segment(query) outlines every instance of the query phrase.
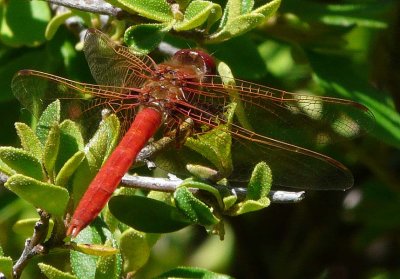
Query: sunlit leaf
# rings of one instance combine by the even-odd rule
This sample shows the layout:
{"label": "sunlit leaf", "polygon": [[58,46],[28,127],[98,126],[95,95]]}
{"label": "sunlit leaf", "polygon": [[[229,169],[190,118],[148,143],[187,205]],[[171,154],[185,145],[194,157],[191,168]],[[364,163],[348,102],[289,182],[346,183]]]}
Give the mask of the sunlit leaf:
{"label": "sunlit leaf", "polygon": [[60,138],[60,128],[58,124],[54,124],[49,132],[46,143],[45,143],[43,151],[43,158],[42,162],[49,177],[53,177],[56,160],[59,152]]}
{"label": "sunlit leaf", "polygon": [[222,14],[221,7],[217,4],[215,4],[209,1],[197,0],[193,0],[186,9],[184,15],[183,20],[179,22],[174,25],[174,29],[178,31],[190,30],[200,26],[204,23],[211,17],[213,18],[209,24],[210,26],[220,18]]}
{"label": "sunlit leaf", "polygon": [[28,152],[22,149],[11,147],[0,147],[0,160],[4,163],[16,173],[23,174],[27,176],[32,177],[38,180],[43,180],[44,177],[42,167],[38,159],[34,157]]}
{"label": "sunlit leaf", "polygon": [[61,186],[65,186],[67,182],[67,181],[80,165],[83,160],[85,157],[85,153],[82,151],[78,151],[65,163],[58,173],[55,180],[55,184]]}
{"label": "sunlit leaf", "polygon": [[125,10],[130,12],[134,14],[136,13],[146,18],[155,20],[161,22],[169,22],[173,20],[173,14],[169,5],[166,0],[149,0],[145,1],[137,0],[108,0],[108,2],[116,6],[119,6]]}
{"label": "sunlit leaf", "polygon": [[38,265],[43,274],[45,274],[46,277],[50,279],[77,279],[79,278],[69,273],[61,271],[54,267],[43,263],[38,263]]}
{"label": "sunlit leaf", "polygon": [[[43,112],[40,117],[36,127],[36,134],[43,146],[46,142],[47,136],[48,136],[49,132],[54,124],[56,124],[60,122],[60,109],[61,109],[59,100],[57,100],[52,103],[48,105],[48,106]],[[37,103],[40,100],[36,100]]]}
{"label": "sunlit leaf", "polygon": [[40,208],[52,214],[59,216],[63,215],[69,199],[69,195],[66,189],[36,180],[35,179],[18,174],[11,176],[5,184],[6,187],[15,193],[23,199],[27,201],[37,208]]}
{"label": "sunlit leaf", "polygon": [[41,144],[39,140],[34,132],[29,126],[24,123],[18,123],[20,122],[16,123],[15,124],[16,130],[21,142],[23,149],[27,151],[32,155],[38,159],[42,157],[42,152],[43,152]]}

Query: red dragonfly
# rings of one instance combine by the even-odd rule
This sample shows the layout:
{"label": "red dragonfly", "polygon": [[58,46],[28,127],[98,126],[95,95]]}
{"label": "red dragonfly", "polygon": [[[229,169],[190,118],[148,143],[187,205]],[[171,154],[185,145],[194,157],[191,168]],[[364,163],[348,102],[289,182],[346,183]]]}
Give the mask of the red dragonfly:
{"label": "red dragonfly", "polygon": [[[353,177],[350,171],[339,162],[329,157],[307,149],[308,146],[333,141],[343,136],[352,137],[368,130],[374,122],[372,113],[364,105],[348,100],[291,93],[236,79],[234,85],[225,86],[220,76],[213,74],[214,59],[203,51],[191,50],[180,50],[170,60],[157,65],[149,56],[137,56],[127,48],[115,43],[98,30],[89,29],[85,38],[84,50],[91,72],[98,85],[87,84],[73,81],[53,75],[33,70],[23,70],[17,73],[12,82],[12,88],[16,97],[32,112],[38,112],[38,98],[42,103],[43,107],[52,100],[61,99],[66,107],[70,104],[74,115],[104,107],[115,113],[124,121],[134,118],[118,146],[106,161],[89,186],[74,213],[66,235],[75,236],[96,217],[105,205],[127,171],[134,162],[138,154],[162,124],[169,132],[189,118],[194,124],[192,137],[197,133],[204,133],[204,127],[213,128],[228,122],[225,116],[228,104],[232,101],[232,91],[242,105],[245,114],[247,125],[240,125],[244,122],[237,115],[230,125],[230,132],[234,139],[241,143],[233,146],[239,148],[238,157],[234,160],[247,168],[261,161],[267,162],[273,173],[273,187],[292,187],[304,189],[347,189],[353,185]],[[84,105],[79,109],[75,109],[78,103]],[[44,81],[47,87],[40,86]]]}

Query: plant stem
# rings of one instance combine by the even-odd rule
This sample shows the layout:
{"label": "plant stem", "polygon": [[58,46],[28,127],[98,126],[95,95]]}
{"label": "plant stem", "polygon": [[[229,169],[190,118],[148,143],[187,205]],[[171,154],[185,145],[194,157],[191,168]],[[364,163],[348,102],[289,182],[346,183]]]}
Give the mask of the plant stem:
{"label": "plant stem", "polygon": [[42,244],[46,237],[48,232],[50,215],[46,212],[39,209],[38,212],[41,219],[35,223],[33,234],[31,238],[26,240],[24,249],[20,257],[16,263],[13,267],[14,278],[19,278],[21,275],[23,270],[28,263],[31,258],[37,255],[46,253],[46,247]]}
{"label": "plant stem", "polygon": [[[125,187],[136,188],[159,191],[164,192],[174,192],[177,188],[177,187],[184,181],[176,177],[172,178],[158,178],[139,176],[131,175],[127,174],[122,178],[121,185]],[[297,192],[279,191],[269,191],[268,197],[272,202],[277,203],[294,203],[299,202],[304,199],[305,195],[304,191]],[[235,195],[240,199],[244,199],[247,192],[247,188],[235,187],[230,188],[233,195]],[[193,188],[189,189],[193,192],[198,191],[198,189]],[[221,186],[215,186],[218,187],[223,187]]]}

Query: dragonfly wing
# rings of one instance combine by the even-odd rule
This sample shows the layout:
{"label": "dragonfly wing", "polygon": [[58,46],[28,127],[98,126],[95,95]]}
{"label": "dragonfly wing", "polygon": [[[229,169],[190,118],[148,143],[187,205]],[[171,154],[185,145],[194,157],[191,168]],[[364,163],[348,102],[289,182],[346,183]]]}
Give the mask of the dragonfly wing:
{"label": "dragonfly wing", "polygon": [[[238,122],[244,127],[261,135],[303,147],[312,148],[319,144],[325,144],[339,141],[366,133],[372,129],[375,123],[373,115],[368,108],[353,101],[335,98],[292,93],[263,86],[240,80],[235,80],[236,85],[228,88],[223,85],[221,77],[211,76],[200,84],[203,95],[208,94],[207,98],[209,102],[215,102],[218,106],[225,105],[237,98],[239,105],[236,113]],[[197,90],[190,87],[186,90]]]}
{"label": "dragonfly wing", "polygon": [[112,113],[116,113],[122,119],[137,107],[137,94],[128,88],[109,86],[94,85],[77,82],[46,73],[33,70],[21,70],[13,78],[11,87],[14,94],[24,107],[30,111],[37,119],[47,105],[57,99],[62,100],[62,117],[77,121],[85,118],[85,122],[89,122],[92,124],[84,124],[88,127],[97,127],[97,124],[101,118],[100,110],[107,109]]}
{"label": "dragonfly wing", "polygon": [[[274,187],[287,188],[285,187],[304,189],[329,190],[343,190],[349,188],[353,185],[353,177],[350,171],[341,163],[329,157],[307,149],[267,137],[258,134],[243,128],[237,124],[232,123],[228,131],[232,136],[234,140],[232,150],[234,168],[234,172],[231,178],[238,179],[249,178],[252,170],[256,164],[262,161],[266,162],[272,170],[273,178],[273,183]],[[175,110],[180,113],[185,117],[189,115],[192,120],[199,125],[204,125],[214,128],[227,122],[222,115],[214,115],[209,112],[207,108],[196,107],[189,104],[179,103],[179,107]],[[174,153],[175,161],[179,161],[180,165],[187,163],[195,163],[204,164],[204,158],[199,159],[195,156],[187,156],[188,152]],[[226,146],[223,143],[215,145]],[[165,159],[163,159],[158,162],[165,162]],[[177,160],[176,156],[181,156]]]}
{"label": "dragonfly wing", "polygon": [[155,62],[148,56],[141,56],[133,54],[128,48],[117,44],[108,38],[106,35],[95,29],[88,29],[85,37],[84,46],[84,52],[92,74],[98,84],[123,87],[141,88],[144,82],[151,76],[156,66]]}

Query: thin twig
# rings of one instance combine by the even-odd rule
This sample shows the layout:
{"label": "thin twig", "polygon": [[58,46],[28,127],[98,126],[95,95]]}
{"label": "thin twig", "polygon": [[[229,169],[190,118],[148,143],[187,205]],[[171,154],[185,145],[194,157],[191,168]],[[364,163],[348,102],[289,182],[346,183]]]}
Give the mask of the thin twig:
{"label": "thin twig", "polygon": [[112,16],[118,19],[127,18],[133,16],[120,8],[112,6],[112,5],[102,0],[89,0],[91,1],[85,0],[46,0],[50,3],[79,10],[94,13],[107,15]]}
{"label": "thin twig", "polygon": [[48,233],[49,225],[50,215],[44,211],[39,209],[38,212],[41,219],[35,223],[33,234],[31,238],[26,240],[24,249],[20,257],[16,263],[13,268],[14,277],[19,278],[24,268],[28,263],[31,258],[39,254],[43,254],[47,251],[43,243]]}
{"label": "thin twig", "polygon": [[[126,187],[135,188],[165,192],[174,192],[177,188],[177,187],[184,181],[176,177],[170,178],[158,178],[139,176],[126,174],[122,177],[121,185]],[[270,191],[268,196],[271,202],[278,203],[294,203],[299,202],[304,199],[305,195],[304,191],[297,192],[279,191]],[[240,199],[244,199],[247,192],[247,188],[237,187],[231,187],[230,189],[232,194],[237,196]],[[195,192],[199,189],[191,188],[190,191]]]}

